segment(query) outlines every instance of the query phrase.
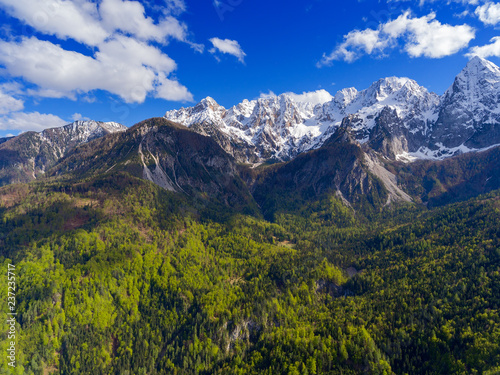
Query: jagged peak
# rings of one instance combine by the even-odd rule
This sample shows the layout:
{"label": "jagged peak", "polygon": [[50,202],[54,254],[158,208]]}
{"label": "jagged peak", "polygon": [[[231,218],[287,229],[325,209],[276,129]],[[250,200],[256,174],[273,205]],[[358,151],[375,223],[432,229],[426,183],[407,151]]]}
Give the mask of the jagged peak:
{"label": "jagged peak", "polygon": [[445,93],[442,99],[445,103],[452,99],[456,94],[465,95],[465,98],[471,103],[475,102],[482,97],[490,95],[496,95],[496,92],[500,84],[500,68],[491,62],[478,56],[474,56],[456,77],[453,84],[448,89]]}
{"label": "jagged peak", "polygon": [[324,146],[332,145],[337,144],[358,144],[353,133],[352,125],[356,122],[357,119],[355,115],[347,115],[342,121],[340,125],[328,139],[324,142]]}
{"label": "jagged peak", "polygon": [[385,91],[387,90],[391,92],[396,91],[402,88],[409,82],[414,82],[416,85],[416,82],[406,77],[398,77],[393,76],[389,77],[382,78],[374,82],[367,90],[368,91],[375,90],[379,92]]}
{"label": "jagged peak", "polygon": [[106,122],[91,120],[77,120],[73,122],[60,127],[49,128],[42,131],[39,133],[43,136],[50,132],[73,131],[86,130],[90,131],[94,129],[100,128],[109,133],[116,132],[124,131],[128,128],[121,124],[114,122]]}
{"label": "jagged peak", "polygon": [[486,73],[491,72],[495,73],[500,74],[500,68],[496,65],[490,61],[480,57],[476,55],[470,59],[466,66],[461,72],[468,71],[475,73],[481,72]]}
{"label": "jagged peak", "polygon": [[199,102],[202,103],[212,105],[218,105],[218,104],[215,100],[215,99],[209,96],[208,96],[204,98]]}
{"label": "jagged peak", "polygon": [[333,100],[341,105],[345,107],[349,104],[355,99],[358,94],[358,90],[354,87],[349,87],[338,91],[335,95]]}
{"label": "jagged peak", "polygon": [[193,108],[197,111],[203,110],[208,108],[213,109],[224,108],[218,104],[212,97],[208,96],[204,98]]}
{"label": "jagged peak", "polygon": [[382,78],[376,81],[369,87],[361,92],[361,93],[368,105],[385,100],[389,96],[402,89],[408,82],[413,81],[406,77],[385,77],[387,78]]}

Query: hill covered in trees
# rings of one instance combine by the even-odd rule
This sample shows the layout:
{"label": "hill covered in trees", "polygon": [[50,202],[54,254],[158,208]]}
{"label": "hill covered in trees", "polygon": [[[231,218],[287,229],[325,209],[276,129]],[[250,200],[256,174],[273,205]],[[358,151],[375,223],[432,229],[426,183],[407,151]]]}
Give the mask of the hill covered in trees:
{"label": "hill covered in trees", "polygon": [[[51,172],[52,177],[25,184],[8,185],[0,189],[0,263],[6,272],[9,263],[16,266],[16,311],[18,315],[17,368],[8,367],[6,356],[0,357],[2,374],[337,374],[496,374],[500,369],[500,191],[469,194],[428,206],[413,202],[427,194],[416,186],[431,167],[426,164],[412,166],[388,165],[387,170],[414,176],[405,180],[414,201],[386,204],[388,193],[382,180],[358,163],[364,178],[356,182],[350,202],[348,186],[340,197],[329,183],[325,169],[309,170],[303,179],[313,186],[293,185],[302,165],[311,165],[311,159],[325,154],[330,165],[339,148],[335,145],[302,157],[298,162],[250,168],[236,164],[202,136],[168,125],[141,137],[141,125],[127,132],[106,136],[72,150]],[[161,167],[167,177],[179,183],[170,191],[147,178],[146,167],[155,176]],[[364,151],[349,145],[352,151],[336,164],[340,168],[356,164]],[[190,157],[176,159],[179,143],[188,138]],[[3,331],[0,348],[5,354],[9,344]],[[434,183],[447,175],[437,168]],[[457,185],[449,177],[443,191]],[[1,289],[7,291],[7,277],[2,277]],[[286,182],[272,185],[272,175]],[[162,136],[175,140],[168,148]],[[472,160],[453,163],[455,169]],[[7,304],[0,305],[4,317],[7,313]]]}

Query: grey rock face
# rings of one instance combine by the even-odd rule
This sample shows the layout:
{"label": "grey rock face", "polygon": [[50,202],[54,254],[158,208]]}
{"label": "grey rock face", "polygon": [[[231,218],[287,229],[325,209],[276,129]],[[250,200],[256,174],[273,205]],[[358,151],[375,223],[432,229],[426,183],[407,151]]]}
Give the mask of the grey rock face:
{"label": "grey rock face", "polygon": [[0,143],[0,185],[4,185],[19,182],[28,182],[41,176],[70,150],[77,146],[110,133],[125,131],[127,127],[117,123],[107,123],[92,121],[78,121],[58,128],[47,129],[41,132],[27,132]]}
{"label": "grey rock face", "polygon": [[463,145],[469,148],[482,148],[500,143],[500,131],[498,127],[500,120],[500,69],[493,63],[475,56],[456,78],[453,84],[445,93],[441,99],[438,118],[433,127],[431,142],[435,144],[439,143],[448,148],[454,148]]}

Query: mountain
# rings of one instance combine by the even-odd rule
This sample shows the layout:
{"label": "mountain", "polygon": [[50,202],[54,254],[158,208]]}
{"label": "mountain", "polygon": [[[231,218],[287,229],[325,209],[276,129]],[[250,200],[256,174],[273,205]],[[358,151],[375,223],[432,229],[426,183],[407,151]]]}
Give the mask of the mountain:
{"label": "mountain", "polygon": [[474,57],[456,78],[454,82],[441,98],[441,101],[436,122],[434,123],[431,137],[434,145],[434,154],[441,157],[459,152],[465,152],[476,149],[483,149],[500,143],[500,68],[488,61],[478,57]]}
{"label": "mountain", "polygon": [[319,148],[335,131],[347,116],[355,138],[361,145],[365,143],[384,157],[394,160],[412,161],[418,159],[441,159],[461,153],[487,148],[500,143],[500,130],[497,125],[500,120],[500,100],[498,96],[500,85],[500,69],[493,63],[475,56],[459,74],[450,88],[440,97],[408,78],[389,77],[378,80],[365,90],[359,91],[354,88],[341,89],[330,101],[314,105],[289,94],[273,95],[250,101],[246,100],[227,110],[210,98],[206,98],[193,107],[169,111],[165,114],[165,118],[185,125],[202,134],[211,136],[229,153],[242,163],[255,163],[270,160],[287,161],[308,150]]}
{"label": "mountain", "polygon": [[0,138],[0,144],[4,143],[13,138],[14,137],[4,137]]}
{"label": "mountain", "polygon": [[344,205],[366,213],[397,202],[411,202],[412,198],[399,187],[396,176],[385,168],[375,153],[355,140],[355,132],[351,127],[347,117],[341,125],[330,138],[326,140],[320,148],[302,153],[289,162],[276,164],[257,172],[258,176],[253,186],[253,195],[263,212],[266,218],[272,218],[276,212],[301,207],[308,202],[315,201],[324,197],[333,196],[342,201]]}
{"label": "mountain", "polygon": [[285,94],[250,101],[246,100],[228,110],[218,104],[210,97],[204,99],[194,107],[167,112],[165,118],[190,127],[202,134],[209,135],[215,138],[222,147],[240,161],[248,163],[253,163],[269,159],[287,160],[306,150],[310,149],[316,143],[316,139],[321,132],[317,124],[304,124],[314,117],[314,107],[308,103],[297,102]]}
{"label": "mountain", "polygon": [[415,202],[423,203],[428,207],[443,206],[454,202],[463,201],[494,190],[500,189],[500,147],[493,147],[481,152],[470,152],[447,158],[439,161],[431,160],[418,160],[412,163],[392,163],[387,167],[396,177],[400,188],[413,197]]}
{"label": "mountain", "polygon": [[[398,175],[403,186],[418,196],[422,188],[433,199],[439,191],[459,186],[470,177],[491,187],[498,186],[498,148],[437,161],[424,160],[406,164],[383,159],[367,143],[358,143],[349,115],[321,147],[302,153],[291,161],[255,167],[241,166],[212,139],[161,118],[147,120],[126,131],[112,133],[75,147],[45,174],[53,176],[28,183],[0,187],[0,260],[12,279],[0,278],[0,287],[7,289],[16,282],[14,318],[8,320],[16,337],[0,341],[2,351],[17,354],[0,356],[0,365],[6,374],[186,374],[496,374],[500,366],[500,191],[438,208],[419,204],[386,205],[391,194],[382,176]],[[251,210],[251,190],[264,215]],[[367,217],[362,207],[374,207]],[[16,372],[9,370],[15,357]],[[3,304],[4,315],[10,306]]]}
{"label": "mountain", "polygon": [[18,182],[28,182],[41,176],[70,150],[79,145],[111,133],[122,132],[128,128],[118,123],[110,122],[84,121],[77,121],[61,127],[48,129],[38,132],[26,132],[16,137],[9,138],[4,142],[0,142],[0,186]]}
{"label": "mountain", "polygon": [[374,126],[376,118],[384,108],[394,108],[405,123],[405,134],[416,127],[425,133],[426,119],[438,102],[438,97],[408,78],[389,77],[378,81],[367,89],[359,92],[354,88],[340,90],[330,102],[314,105],[310,103],[295,100],[291,95],[283,94],[250,101],[246,100],[228,110],[217,104],[213,98],[205,98],[194,107],[166,112],[165,118],[186,125],[203,134],[213,136],[225,150],[242,162],[253,163],[273,159],[284,161],[292,159],[300,153],[320,147],[335,131],[346,116],[354,114],[356,119],[352,123],[352,128],[356,135],[356,139],[362,143],[367,141]]}
{"label": "mountain", "polygon": [[47,175],[77,178],[124,172],[151,182],[168,191],[174,192],[203,204],[216,202],[224,205],[228,209],[232,207],[243,210],[255,210],[253,200],[247,188],[239,176],[239,168],[232,157],[225,152],[212,138],[201,135],[190,129],[162,118],[151,118],[135,125],[126,131],[107,135],[91,141],[73,149],[49,171]]}

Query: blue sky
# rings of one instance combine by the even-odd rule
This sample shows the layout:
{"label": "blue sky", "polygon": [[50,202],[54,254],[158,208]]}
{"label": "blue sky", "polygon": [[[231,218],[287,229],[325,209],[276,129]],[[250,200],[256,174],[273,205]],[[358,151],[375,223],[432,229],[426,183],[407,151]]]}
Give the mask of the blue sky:
{"label": "blue sky", "polygon": [[435,93],[442,94],[472,55],[480,55],[500,65],[500,4],[485,0],[456,1],[333,1],[325,0],[285,1],[241,0],[170,0],[148,1],[96,0],[0,0],[0,136],[63,125],[79,118],[121,122],[128,126],[146,118],[163,115],[167,110],[193,105],[208,95],[226,107],[270,93],[327,91],[332,94],[345,87],[367,88],[374,80],[388,76],[408,76]]}

